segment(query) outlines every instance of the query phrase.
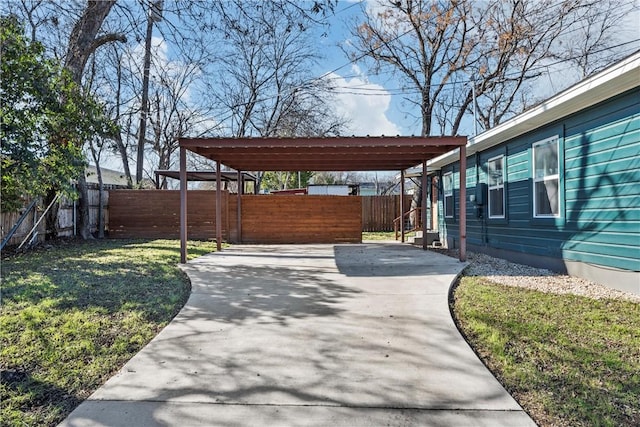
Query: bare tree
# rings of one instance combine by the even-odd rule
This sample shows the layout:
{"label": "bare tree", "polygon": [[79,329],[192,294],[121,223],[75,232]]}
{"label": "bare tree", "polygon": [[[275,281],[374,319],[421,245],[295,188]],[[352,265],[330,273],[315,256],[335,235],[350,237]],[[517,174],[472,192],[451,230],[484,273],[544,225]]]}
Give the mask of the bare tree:
{"label": "bare tree", "polygon": [[610,48],[619,44],[624,36],[636,37],[635,48],[631,46],[633,50],[637,50],[638,26],[637,22],[625,26],[625,20],[631,17],[633,12],[637,12],[640,8],[640,3],[627,0],[602,0],[580,11],[580,18],[572,29],[566,33],[565,37],[561,40],[564,47],[556,56],[557,59],[566,61],[575,64],[580,78],[584,78],[620,59],[625,50]]}
{"label": "bare tree", "polygon": [[[326,82],[322,80],[310,80],[311,67],[319,58],[313,47],[312,31],[306,26],[308,22],[299,7],[286,1],[272,2],[237,2],[233,8],[226,4],[218,9],[220,20],[219,26],[223,31],[225,42],[220,56],[221,66],[218,77],[225,84],[217,91],[213,90],[219,103],[228,113],[227,132],[235,136],[270,136],[323,135],[340,133],[345,121],[334,115],[328,105],[329,100]],[[259,181],[262,174],[257,173]]]}
{"label": "bare tree", "polygon": [[[619,12],[610,12],[614,2],[623,9],[623,0],[613,1],[607,5],[590,0],[522,0],[475,2],[468,0],[436,2],[429,0],[403,0],[399,1],[380,1],[378,7],[364,9],[365,18],[352,32],[354,42],[349,53],[354,59],[368,58],[373,71],[388,69],[401,77],[408,101],[420,110],[421,135],[429,135],[437,129],[441,134],[457,134],[464,116],[470,112],[475,98],[480,124],[486,129],[521,111],[529,105],[519,103],[523,99],[519,95],[527,83],[537,78],[546,71],[544,67],[562,51],[566,51],[563,41],[576,27],[587,25],[591,33],[609,32],[619,20]],[[582,60],[589,62],[588,51],[602,49],[609,42],[602,37],[593,37],[587,41],[588,47],[582,50]],[[602,15],[594,11],[606,11]]]}
{"label": "bare tree", "polygon": [[[211,111],[213,107],[208,99],[200,100],[193,99],[192,92],[197,91],[197,80],[201,72],[198,60],[183,64],[176,64],[157,71],[157,75],[154,84],[154,90],[151,97],[150,121],[153,138],[150,145],[157,160],[157,169],[170,169],[174,163],[174,155],[178,148],[177,137],[187,135],[209,134],[218,126],[217,122],[211,120]],[[166,182],[162,186],[166,188]]]}
{"label": "bare tree", "polygon": [[[127,107],[123,97],[123,76],[122,55],[114,44],[111,50],[113,68],[115,71],[115,87],[112,88],[115,95],[112,99],[114,100],[111,106],[110,116],[112,121],[119,127],[113,138],[114,143],[113,150],[119,154],[122,164],[128,187],[132,189],[133,181],[129,160],[129,154],[130,150],[123,135],[123,129],[126,134],[131,127],[132,115],[122,114],[122,109]],[[112,79],[107,79],[107,81],[112,81]]]}
{"label": "bare tree", "polygon": [[[420,112],[421,136],[432,135],[436,130],[441,134],[458,135],[463,118],[475,109],[479,125],[487,129],[518,113],[535,101],[521,95],[528,89],[527,83],[539,77],[545,70],[544,66],[557,57],[563,36],[585,21],[590,9],[600,7],[598,2],[590,0],[490,0],[486,2],[476,2],[469,0],[453,0],[438,2],[430,0],[388,0],[379,2],[376,7],[367,6],[364,11],[364,20],[354,27],[349,53],[354,60],[367,59],[373,71],[389,70],[401,78],[407,101]],[[412,208],[420,205],[421,195],[419,190],[415,195]],[[602,47],[603,38],[589,45]]]}

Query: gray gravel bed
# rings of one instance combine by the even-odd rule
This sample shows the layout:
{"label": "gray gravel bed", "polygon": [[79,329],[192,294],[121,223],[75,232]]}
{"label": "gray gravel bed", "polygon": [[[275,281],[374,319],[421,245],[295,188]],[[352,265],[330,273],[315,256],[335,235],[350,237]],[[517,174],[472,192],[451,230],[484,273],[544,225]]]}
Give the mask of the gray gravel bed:
{"label": "gray gravel bed", "polygon": [[[561,294],[573,294],[598,299],[619,299],[640,303],[640,295],[620,291],[580,278],[553,272],[547,269],[537,268],[511,262],[480,253],[467,252],[467,260],[469,264],[463,274],[467,276],[482,276],[493,282],[505,285],[532,289],[548,293]],[[447,250],[447,254],[458,257],[457,250]]]}

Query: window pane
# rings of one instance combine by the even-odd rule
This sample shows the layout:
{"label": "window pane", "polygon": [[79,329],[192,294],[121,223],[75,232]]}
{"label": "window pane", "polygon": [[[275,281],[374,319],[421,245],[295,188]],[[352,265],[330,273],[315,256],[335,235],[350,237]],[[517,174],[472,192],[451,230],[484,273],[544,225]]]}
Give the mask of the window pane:
{"label": "window pane", "polygon": [[558,147],[557,140],[553,140],[546,143],[541,144],[534,147],[535,178],[542,178],[546,176],[554,175],[558,174]]}
{"label": "window pane", "polygon": [[489,186],[497,186],[503,184],[503,158],[498,158],[500,159],[495,159],[488,162],[488,174]]}
{"label": "window pane", "polygon": [[535,183],[535,203],[536,209],[535,214],[541,216],[555,216],[559,214],[558,179],[553,179]]}
{"label": "window pane", "polygon": [[443,187],[445,192],[451,192],[453,187],[453,175],[450,173],[443,175]]}
{"label": "window pane", "polygon": [[489,190],[489,217],[504,217],[504,187],[494,189]]}
{"label": "window pane", "polygon": [[446,217],[453,217],[453,197],[451,196],[445,196],[444,200],[445,216]]}

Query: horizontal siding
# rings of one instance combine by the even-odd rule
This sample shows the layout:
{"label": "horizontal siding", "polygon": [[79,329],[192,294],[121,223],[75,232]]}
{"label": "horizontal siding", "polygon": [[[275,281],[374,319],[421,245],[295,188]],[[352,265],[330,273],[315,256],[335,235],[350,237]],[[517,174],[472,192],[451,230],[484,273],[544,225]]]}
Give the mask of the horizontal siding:
{"label": "horizontal siding", "polygon": [[[640,220],[640,208],[625,209],[621,209],[617,207],[613,207],[608,209],[588,209],[582,208],[578,211],[572,211],[571,216],[567,221],[571,222],[586,221],[616,222],[621,221],[626,222],[628,221],[632,223]],[[630,232],[635,230],[629,228]]]}
{"label": "horizontal siding", "polygon": [[[596,189],[601,192],[608,191],[608,187],[603,187],[603,177],[598,175],[594,176],[586,177],[578,177],[570,179],[565,179],[565,186],[569,186],[569,191],[578,190],[591,190]],[[605,179],[606,179],[615,184],[616,195],[618,193],[620,188],[626,185],[630,185],[637,190],[639,171],[624,171],[608,172]]]}
{"label": "horizontal siding", "polygon": [[[636,119],[640,113],[638,107],[638,99],[640,99],[640,88],[637,88],[613,99],[595,106],[566,119],[564,123],[566,137],[594,133],[600,130],[605,131],[609,125],[615,125],[619,120]],[[571,144],[568,148],[572,148]]]}
{"label": "horizontal siding", "polygon": [[[488,159],[504,153],[506,162],[506,218],[502,220],[476,219],[476,207],[469,202],[467,212],[467,243],[532,254],[555,257],[636,271],[640,270],[640,89],[636,89],[563,120],[549,125],[470,158],[467,173],[474,179],[467,179],[468,194],[473,194],[476,181],[487,183],[486,164]],[[553,135],[560,135],[562,217],[555,219],[541,220],[532,217],[532,173],[531,144]],[[441,221],[443,235],[458,239],[459,192],[455,191],[455,218]],[[457,171],[454,175],[455,189],[459,188]],[[450,170],[450,166],[443,168],[443,172]]]}
{"label": "horizontal siding", "polygon": [[[570,142],[575,139],[579,144],[574,149],[565,149],[566,168],[571,168],[574,166],[572,162],[576,162],[578,166],[585,161],[589,162],[594,159],[590,157],[583,158],[582,153],[590,151],[598,151],[601,156],[609,154],[611,159],[616,159],[624,158],[628,156],[634,156],[638,154],[634,147],[640,136],[640,129],[629,130],[625,129],[627,122],[616,125],[617,127],[610,129],[616,133],[611,134],[607,133],[606,138],[598,139],[593,135],[568,138],[566,141]],[[588,150],[584,147],[588,143]]]}
{"label": "horizontal siding", "polygon": [[[614,209],[618,210],[623,209],[634,209],[640,207],[640,195],[633,194],[629,195],[617,195],[613,200],[610,196],[604,195],[587,196],[583,197],[576,196],[571,199],[567,198],[567,205],[566,210],[570,212],[578,209],[585,210],[599,210]],[[624,215],[625,211],[620,213]]]}
{"label": "horizontal siding", "polygon": [[591,110],[584,117],[571,119],[566,123],[565,154],[565,196],[566,228],[574,232],[564,245],[563,256],[567,259],[633,270],[640,270],[640,110],[637,90],[633,96],[627,96]]}
{"label": "horizontal siding", "polygon": [[[593,264],[633,271],[638,271],[637,263],[640,256],[640,252],[638,250],[630,251],[626,254],[628,256],[615,256],[606,254],[591,252],[581,252],[564,248],[563,253],[563,258],[574,261],[578,261]],[[636,266],[634,270],[634,265]]]}
{"label": "horizontal siding", "polygon": [[[609,159],[601,155],[596,162],[569,169],[565,169],[565,185],[570,184],[571,189],[579,186],[581,181],[591,177],[595,177],[600,179],[599,184],[604,184],[612,186],[612,193],[615,193],[615,189],[613,186],[617,185],[617,181],[608,175],[620,176],[624,173],[629,172],[631,179],[635,179],[636,175],[640,175],[637,171],[640,166],[640,156],[629,157],[620,159]],[[590,153],[591,156],[599,156],[599,153]]]}
{"label": "horizontal siding", "polygon": [[635,253],[636,257],[639,253],[640,249],[637,247],[636,242],[626,242],[629,244],[624,244],[621,242],[609,242],[605,243],[599,242],[571,241],[563,246],[564,251],[572,251],[596,254],[601,253],[611,257],[622,258],[628,258]]}
{"label": "horizontal siding", "polygon": [[[597,185],[597,181],[593,180],[593,185],[576,187],[572,185],[573,188],[566,190],[566,196],[567,200],[577,200],[584,197],[592,198],[597,197],[610,197],[610,195],[607,188]],[[617,197],[637,196],[639,191],[637,182],[632,182],[619,182],[616,187],[616,191]],[[632,177],[636,174],[630,173],[625,173],[623,177]]]}

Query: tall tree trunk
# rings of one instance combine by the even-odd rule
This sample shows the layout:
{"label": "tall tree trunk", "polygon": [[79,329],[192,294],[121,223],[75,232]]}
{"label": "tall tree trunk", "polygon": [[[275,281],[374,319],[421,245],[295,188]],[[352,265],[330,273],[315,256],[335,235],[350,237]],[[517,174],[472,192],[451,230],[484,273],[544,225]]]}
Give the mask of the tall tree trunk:
{"label": "tall tree trunk", "polygon": [[97,223],[98,231],[98,238],[102,240],[105,236],[105,229],[104,206],[104,185],[102,176],[101,167],[96,163],[97,176],[99,185],[98,189],[99,193],[98,219]]}
{"label": "tall tree trunk", "polygon": [[[55,203],[47,213],[45,220],[46,227],[45,228],[45,240],[54,239],[58,236],[58,220],[59,204]],[[44,198],[44,204],[45,209],[52,202],[57,195],[57,189],[50,189]]]}
{"label": "tall tree trunk", "polygon": [[69,43],[65,60],[65,66],[71,73],[73,81],[80,86],[84,69],[90,55],[99,47],[106,43],[119,40],[124,42],[124,36],[120,34],[108,34],[98,37],[97,36],[104,20],[117,0],[89,0],[85,9],[81,17],[76,23],[70,36]]}
{"label": "tall tree trunk", "polygon": [[114,136],[118,152],[121,158],[124,171],[127,182],[127,188],[133,188],[133,180],[131,174],[127,153],[127,149],[122,139],[120,132],[116,132]]}
{"label": "tall tree trunk", "polygon": [[78,178],[78,189],[80,196],[78,206],[78,214],[77,218],[78,222],[78,234],[85,240],[92,238],[90,227],[89,201],[88,192],[88,186],[85,173],[82,173]]}
{"label": "tall tree trunk", "polygon": [[[89,0],[82,15],[75,25],[70,36],[65,62],[65,67],[71,74],[73,80],[80,88],[84,69],[89,57],[99,47],[107,43],[115,41],[126,41],[125,35],[111,33],[96,37],[104,20],[117,0]],[[79,203],[78,230],[82,238],[87,239],[91,237],[90,231],[88,189],[84,171],[78,178],[78,188],[80,195]]]}

